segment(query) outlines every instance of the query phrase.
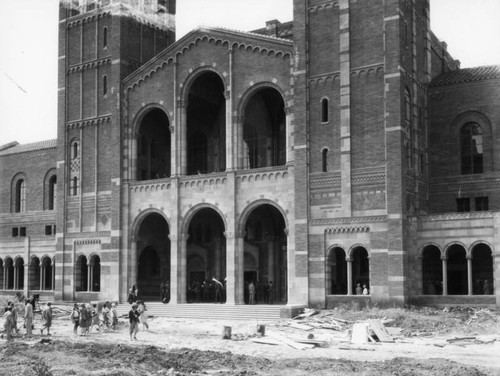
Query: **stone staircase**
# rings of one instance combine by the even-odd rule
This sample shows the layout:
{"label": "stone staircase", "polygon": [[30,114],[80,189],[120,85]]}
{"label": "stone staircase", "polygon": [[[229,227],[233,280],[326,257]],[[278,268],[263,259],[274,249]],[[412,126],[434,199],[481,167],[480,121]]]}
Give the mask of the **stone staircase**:
{"label": "stone staircase", "polygon": [[[208,303],[206,304],[164,304],[160,302],[145,302],[149,316],[158,317],[186,318],[193,319],[224,320],[256,320],[269,321],[278,320],[286,316],[286,312],[282,312],[282,307],[278,305],[237,305],[215,304]],[[117,311],[120,316],[129,312],[130,306],[126,301],[117,305]]]}

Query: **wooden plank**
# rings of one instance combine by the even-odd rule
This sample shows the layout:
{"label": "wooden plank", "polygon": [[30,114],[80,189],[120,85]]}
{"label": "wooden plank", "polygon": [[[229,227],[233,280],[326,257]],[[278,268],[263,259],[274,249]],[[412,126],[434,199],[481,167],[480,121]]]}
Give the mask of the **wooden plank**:
{"label": "wooden plank", "polygon": [[380,320],[374,319],[368,320],[371,329],[374,331],[380,342],[394,342],[394,340],[390,335]]}
{"label": "wooden plank", "polygon": [[302,330],[306,331],[310,331],[314,329],[313,327],[308,325],[292,322],[291,321],[288,325],[288,326],[293,328]]}
{"label": "wooden plank", "polygon": [[325,348],[329,347],[329,346],[328,342],[319,340],[307,339],[292,339],[296,342],[300,343],[309,344],[313,345],[317,347]]}
{"label": "wooden plank", "polygon": [[262,338],[251,338],[250,340],[253,342],[261,344],[276,345],[280,345],[284,344],[280,341],[274,339],[268,338],[264,338],[260,337]]}
{"label": "wooden plank", "polygon": [[299,350],[310,349],[314,348],[315,346],[313,345],[298,343],[283,336],[273,333],[268,335],[272,337],[272,338],[282,342],[283,343],[291,347]]}

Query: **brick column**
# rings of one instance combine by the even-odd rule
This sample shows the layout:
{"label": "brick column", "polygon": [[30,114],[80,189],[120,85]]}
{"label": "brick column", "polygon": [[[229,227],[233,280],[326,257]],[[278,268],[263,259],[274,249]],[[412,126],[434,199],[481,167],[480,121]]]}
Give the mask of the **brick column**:
{"label": "brick column", "polygon": [[224,234],[226,238],[226,304],[232,305],[237,304],[238,299],[237,294],[237,287],[239,283],[239,257],[238,240],[236,237],[234,232],[225,232]]}
{"label": "brick column", "polygon": [[178,277],[179,273],[178,266],[179,268],[178,261],[178,248],[179,244],[177,235],[169,234],[170,244],[170,283],[169,281],[170,287],[170,299],[169,304],[177,304],[179,300],[178,297]]}
{"label": "brick column", "polygon": [[291,108],[286,106],[285,110],[286,116],[286,164],[293,164],[294,160],[293,145],[294,144],[293,137],[293,112]]}
{"label": "brick column", "polygon": [[349,0],[340,0],[339,4],[340,18],[340,112],[340,127],[341,149],[341,173],[342,215],[345,217],[350,217],[352,213],[351,184],[351,152],[350,117],[350,41],[349,4]]}
{"label": "brick column", "polygon": [[187,171],[187,131],[186,112],[187,104],[182,100],[177,100],[177,117],[176,121],[177,123],[176,127],[178,136],[177,135],[176,139],[178,154],[178,162],[176,166],[174,166],[176,169],[176,176],[181,175],[186,175]]}

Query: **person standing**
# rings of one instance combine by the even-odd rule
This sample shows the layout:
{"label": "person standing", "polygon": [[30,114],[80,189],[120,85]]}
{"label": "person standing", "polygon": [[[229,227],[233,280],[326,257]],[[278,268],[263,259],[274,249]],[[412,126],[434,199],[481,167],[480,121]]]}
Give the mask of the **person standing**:
{"label": "person standing", "polygon": [[90,319],[88,314],[88,310],[83,302],[80,309],[80,314],[79,325],[81,329],[81,335],[84,336],[88,333],[88,327],[90,324]]}
{"label": "person standing", "polygon": [[249,297],[249,304],[255,304],[255,286],[253,282],[254,281],[251,281],[248,287]]}
{"label": "person standing", "polygon": [[28,298],[25,302],[25,321],[26,335],[31,338],[32,334],[33,316],[33,307],[32,303]]}
{"label": "person standing", "polygon": [[129,312],[130,333],[130,339],[133,340],[137,340],[136,334],[137,336],[139,322],[140,314],[137,309],[137,304],[133,303]]}
{"label": "person standing", "polygon": [[115,330],[118,323],[118,315],[116,309],[116,304],[112,302],[111,307],[110,313],[111,317],[111,326],[112,330]]}
{"label": "person standing", "polygon": [[43,336],[43,332],[46,328],[47,332],[47,335],[50,336],[50,329],[52,322],[52,314],[51,302],[47,302],[46,306],[42,311],[42,319],[43,325],[41,329],[40,328],[41,334]]}
{"label": "person standing", "polygon": [[71,321],[73,324],[73,331],[76,336],[79,325],[80,321],[80,313],[77,302],[75,303],[72,310],[71,317]]}

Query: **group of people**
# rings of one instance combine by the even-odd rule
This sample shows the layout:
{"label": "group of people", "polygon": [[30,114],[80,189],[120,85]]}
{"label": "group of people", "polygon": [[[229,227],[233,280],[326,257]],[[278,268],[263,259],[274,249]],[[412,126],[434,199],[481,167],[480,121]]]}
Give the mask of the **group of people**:
{"label": "group of people", "polygon": [[[12,340],[13,337],[19,334],[21,327],[25,329],[27,338],[33,336],[34,323],[33,325],[34,317],[34,307],[36,302],[33,297],[24,300],[24,316],[23,325],[18,327],[18,319],[20,308],[13,302],[8,302],[6,307],[4,309],[4,327],[5,335],[7,340]],[[50,328],[52,324],[53,311],[51,302],[47,302],[45,306],[41,311],[42,325],[40,329],[40,334],[43,335],[45,330],[48,336],[50,336]]]}
{"label": "group of people", "polygon": [[187,290],[187,296],[188,302],[195,303],[224,303],[226,300],[226,288],[225,281],[221,282],[215,278],[204,280],[201,284],[197,281],[193,281]]}
{"label": "group of people", "polygon": [[355,290],[356,295],[369,295],[369,289],[368,289],[366,284],[361,285],[361,283],[357,283]]}
{"label": "group of people", "polygon": [[118,323],[118,316],[115,303],[109,303],[107,300],[101,307],[96,304],[84,303],[79,304],[75,302],[70,317],[73,324],[73,331],[75,335],[78,335],[78,328],[80,328],[80,335],[85,336],[89,334],[95,326],[96,331],[115,330]]}
{"label": "group of people", "polygon": [[275,294],[273,282],[271,281],[267,281],[263,283],[251,281],[245,284],[245,294],[244,299],[246,304],[274,304],[274,294]]}

